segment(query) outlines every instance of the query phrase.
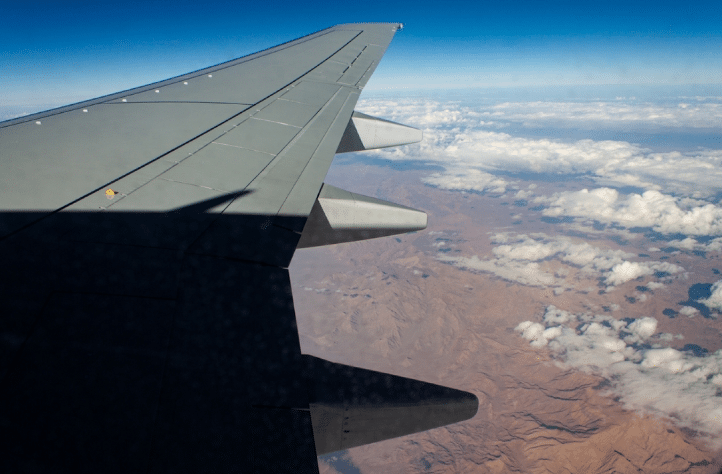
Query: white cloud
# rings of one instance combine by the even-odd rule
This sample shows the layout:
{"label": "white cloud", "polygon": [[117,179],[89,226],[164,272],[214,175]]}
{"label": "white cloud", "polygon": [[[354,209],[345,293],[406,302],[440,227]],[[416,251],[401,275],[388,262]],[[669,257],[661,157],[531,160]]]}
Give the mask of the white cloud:
{"label": "white cloud", "polygon": [[491,115],[495,123],[501,120],[550,122],[548,127],[568,120],[577,129],[584,120],[615,122],[627,128],[632,123],[648,125],[690,127],[719,127],[722,122],[722,104],[699,104],[691,108],[638,105],[626,105],[622,111],[618,103],[575,104],[546,102],[531,103],[509,103],[471,108],[453,102],[413,99],[390,101],[377,99],[361,101],[360,110],[424,129],[424,140],[417,146],[379,150],[373,152],[390,160],[417,159],[435,161],[449,170],[433,178],[442,182],[453,181],[468,170],[478,171],[465,180],[457,180],[455,189],[465,185],[471,190],[483,186],[492,179],[482,173],[514,172],[555,174],[560,175],[583,174],[603,185],[633,186],[702,198],[715,196],[722,187],[722,150],[701,149],[687,152],[670,151],[658,152],[624,141],[588,139],[573,141],[545,138],[524,138],[490,129],[488,119]]}
{"label": "white cloud", "polygon": [[533,196],[533,192],[530,190],[519,190],[514,196],[514,198],[519,199],[525,199],[529,198]]}
{"label": "white cloud", "polygon": [[651,275],[657,272],[662,272],[671,274],[680,272],[684,270],[682,267],[666,262],[643,263],[635,262],[625,261],[615,265],[607,274],[605,282],[612,286],[616,286],[628,281],[633,280],[641,276]]}
{"label": "white cloud", "polygon": [[[683,369],[684,355],[683,353],[672,348],[666,348],[662,349],[651,349],[646,352],[641,363],[642,367],[650,368],[651,367],[663,367],[673,372],[678,372]],[[686,367],[691,369],[691,364]]]}
{"label": "white cloud", "polygon": [[614,266],[606,277],[606,282],[610,285],[618,285],[631,280],[638,278],[638,277],[652,274],[653,272],[650,268],[637,262],[633,262],[625,261]]}
{"label": "white cloud", "polygon": [[634,262],[627,260],[636,255],[619,250],[601,249],[584,242],[578,242],[563,236],[552,237],[541,233],[528,235],[524,234],[499,233],[492,236],[492,243],[497,244],[492,250],[493,258],[482,259],[477,256],[469,258],[461,256],[438,256],[439,260],[450,263],[462,268],[492,273],[507,280],[531,286],[556,287],[555,294],[560,294],[566,289],[574,289],[574,280],[603,277],[609,292],[619,285],[642,276],[652,275],[656,272],[677,273],[684,271],[682,267],[666,262]]}
{"label": "white cloud", "polygon": [[722,311],[722,279],[712,285],[711,290],[711,294],[709,298],[697,300],[704,304],[710,308],[715,310]]}
{"label": "white cloud", "polygon": [[514,328],[535,347],[548,346],[555,358],[562,366],[575,368],[604,377],[611,383],[610,393],[619,397],[626,408],[642,413],[664,417],[680,426],[687,427],[701,433],[718,446],[722,430],[722,397],[718,396],[722,382],[722,350],[706,356],[700,357],[668,347],[646,349],[637,343],[650,342],[657,346],[680,337],[665,333],[656,335],[657,319],[647,317],[626,322],[605,315],[575,314],[549,305],[541,322],[525,321]]}
{"label": "white cloud", "polygon": [[[547,208],[543,210],[543,214],[550,217],[566,216],[579,217],[606,223],[617,223],[626,227],[650,227],[661,233],[681,233],[689,235],[722,235],[722,208],[698,200],[677,198],[663,194],[657,191],[647,191],[642,194],[621,195],[617,190],[609,188],[600,188],[591,190],[583,189],[579,191],[561,192],[548,197],[536,197],[534,202],[547,204]],[[693,245],[687,239],[678,242],[685,246]],[[722,242],[718,244],[722,247]]]}
{"label": "white cloud", "polygon": [[676,247],[687,250],[694,250],[699,247],[699,245],[696,240],[688,236],[687,238],[679,240],[674,240],[669,242],[668,245],[670,247]]}
{"label": "white cloud", "polygon": [[510,183],[503,179],[477,169],[470,168],[461,170],[450,170],[443,173],[435,173],[428,177],[421,179],[424,183],[444,189],[455,190],[463,190],[483,192],[487,191],[489,192],[503,194],[506,190]]}
{"label": "white cloud", "polygon": [[531,345],[534,347],[541,347],[547,345],[549,340],[561,335],[561,327],[551,327],[546,329],[541,324],[528,321],[526,321],[519,324],[514,330],[521,332],[524,338],[531,341]]}
{"label": "white cloud", "polygon": [[627,326],[630,332],[641,340],[645,340],[651,336],[656,332],[657,326],[657,319],[650,317],[644,317],[634,321]]}
{"label": "white cloud", "polygon": [[525,101],[482,104],[475,107],[464,106],[457,102],[443,102],[435,100],[407,99],[366,99],[359,102],[359,109],[368,114],[389,117],[393,120],[403,119],[417,126],[443,124],[450,125],[507,126],[511,123],[520,123],[527,126],[563,127],[596,129],[602,127],[622,130],[660,128],[698,128],[705,129],[722,127],[722,97],[702,98],[707,103],[690,103],[686,100],[673,104],[656,104],[640,102],[632,97],[609,101]]}
{"label": "white cloud", "polygon": [[669,247],[674,247],[686,250],[694,250],[710,252],[722,252],[722,237],[719,237],[701,242],[700,242],[688,236],[687,238],[679,240],[671,240],[665,245]]}
{"label": "white cloud", "polygon": [[683,307],[679,310],[679,314],[684,315],[690,317],[690,318],[695,316],[699,311],[698,309],[693,307],[687,306],[681,306]]}
{"label": "white cloud", "polygon": [[550,273],[543,270],[538,263],[534,262],[505,261],[495,260],[482,260],[475,255],[469,258],[463,257],[442,256],[436,257],[441,261],[451,263],[461,268],[491,273],[496,275],[506,280],[516,282],[524,285],[545,287],[555,285],[561,285],[564,281],[559,281]]}
{"label": "white cloud", "polygon": [[558,102],[539,101],[535,102],[507,102],[493,106],[481,117],[491,117],[495,120],[507,120],[521,122],[528,126],[552,125],[579,128],[594,128],[602,126],[610,128],[618,128],[639,127],[643,128],[658,127],[713,128],[722,126],[722,105],[715,103],[692,104],[684,103],[668,105],[611,101],[577,102]]}

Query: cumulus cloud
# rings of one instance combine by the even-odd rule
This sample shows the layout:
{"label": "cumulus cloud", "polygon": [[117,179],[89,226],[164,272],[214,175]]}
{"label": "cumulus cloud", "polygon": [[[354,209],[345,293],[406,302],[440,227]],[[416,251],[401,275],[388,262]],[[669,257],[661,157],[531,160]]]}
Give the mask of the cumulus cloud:
{"label": "cumulus cloud", "polygon": [[632,262],[626,261],[613,266],[606,278],[606,282],[611,285],[618,285],[637,278],[641,276],[649,275],[653,273],[652,269],[637,262]]}
{"label": "cumulus cloud", "polygon": [[672,274],[680,272],[684,270],[682,267],[666,262],[642,263],[636,262],[624,261],[624,262],[614,265],[606,275],[605,282],[613,287],[635,279],[641,276],[651,275],[656,272],[660,272]]}
{"label": "cumulus cloud", "polygon": [[[578,217],[606,223],[617,223],[626,227],[650,227],[661,233],[681,233],[691,235],[722,235],[722,208],[692,198],[677,198],[663,194],[657,191],[647,191],[640,195],[635,193],[624,195],[612,188],[599,188],[591,190],[586,189],[556,193],[549,197],[537,197],[533,202],[546,204],[547,208],[543,210],[543,214],[550,217],[567,216]],[[695,246],[692,242],[686,239],[678,242],[685,247]],[[722,242],[715,242],[722,247]]]}
{"label": "cumulus cloud", "polygon": [[477,169],[470,168],[461,170],[450,170],[443,173],[435,173],[421,180],[427,184],[443,189],[488,192],[503,194],[507,189],[510,184],[508,181]]}
{"label": "cumulus cloud", "polygon": [[722,311],[722,280],[721,280],[713,284],[711,288],[711,294],[709,298],[697,300],[712,309],[714,309],[718,311]]}
{"label": "cumulus cloud", "polygon": [[603,249],[562,236],[553,237],[540,233],[530,235],[509,233],[499,233],[492,236],[492,243],[497,245],[492,249],[493,257],[484,259],[474,256],[470,258],[459,256],[441,256],[436,258],[463,268],[492,273],[507,280],[517,282],[525,285],[545,287],[552,286],[557,288],[556,294],[561,294],[564,289],[574,289],[573,280],[603,277],[608,292],[622,284],[642,276],[654,275],[656,271],[671,274],[682,272],[682,267],[666,262],[635,262],[628,260],[636,255],[619,250]]}
{"label": "cumulus cloud", "polygon": [[695,316],[699,311],[698,309],[693,307],[687,306],[682,306],[680,310],[679,309],[679,314],[690,317],[691,318]]}
{"label": "cumulus cloud", "polygon": [[718,444],[722,430],[722,369],[722,350],[706,356],[696,356],[692,353],[661,346],[678,337],[667,334],[656,334],[657,320],[649,317],[622,321],[606,315],[575,314],[549,305],[541,322],[525,321],[514,329],[534,347],[548,346],[558,363],[606,378],[611,384],[611,394],[618,396],[627,409],[667,418],[676,424],[696,430]]}
{"label": "cumulus cloud", "polygon": [[718,252],[722,253],[722,237],[719,237],[711,239],[704,239],[700,241],[690,237],[683,239],[667,241],[666,247],[674,247],[685,250],[709,252]]}
{"label": "cumulus cloud", "polygon": [[553,339],[561,335],[561,327],[555,327],[545,328],[542,324],[526,321],[519,324],[514,330],[521,332],[524,338],[531,341],[531,345],[535,347],[542,347],[546,345],[550,339]]}
{"label": "cumulus cloud", "polygon": [[634,320],[633,322],[629,323],[627,327],[630,333],[630,336],[625,337],[625,342],[631,343],[645,340],[654,334],[657,328],[657,319],[650,317],[643,317],[643,318]]}

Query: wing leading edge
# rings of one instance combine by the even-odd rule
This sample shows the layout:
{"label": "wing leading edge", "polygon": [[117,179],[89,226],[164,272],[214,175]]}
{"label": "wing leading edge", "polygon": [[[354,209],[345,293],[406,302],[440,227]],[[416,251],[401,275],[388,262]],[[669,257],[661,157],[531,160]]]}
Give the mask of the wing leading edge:
{"label": "wing leading edge", "polygon": [[376,372],[339,365],[301,354],[287,268],[296,248],[376,237],[426,227],[424,213],[322,185],[334,153],[413,142],[421,137],[412,129],[353,112],[358,96],[399,26],[395,24],[353,24],[334,27],[253,55],[162,82],[0,124],[0,258],[4,266],[0,282],[0,438],[4,453],[0,460],[4,472],[317,472],[316,455],[468,419],[475,414],[479,400],[466,392]]}

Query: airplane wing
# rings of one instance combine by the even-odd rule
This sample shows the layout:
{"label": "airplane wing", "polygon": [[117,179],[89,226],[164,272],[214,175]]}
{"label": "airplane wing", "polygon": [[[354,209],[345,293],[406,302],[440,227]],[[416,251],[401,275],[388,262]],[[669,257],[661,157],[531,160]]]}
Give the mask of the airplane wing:
{"label": "airplane wing", "polygon": [[353,111],[359,95],[400,24],[352,24],[336,26],[252,55],[147,86],[0,123],[0,471],[9,473],[214,472],[318,472],[316,455],[386,439],[467,419],[476,413],[478,401],[474,395],[446,387],[324,361],[301,353],[287,268],[296,248],[364,239],[425,228],[425,213],[322,184],[335,153],[412,143],[421,139],[420,131]]}

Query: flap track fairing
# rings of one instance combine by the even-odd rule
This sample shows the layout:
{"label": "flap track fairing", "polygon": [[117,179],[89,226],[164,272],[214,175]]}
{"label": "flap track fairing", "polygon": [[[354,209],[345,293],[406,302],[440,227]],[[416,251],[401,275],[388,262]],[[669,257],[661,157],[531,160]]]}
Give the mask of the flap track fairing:
{"label": "flap track fairing", "polygon": [[374,117],[358,112],[354,112],[341,139],[336,153],[353,152],[397,146],[420,142],[423,137],[422,131],[418,129],[386,120]]}
{"label": "flap track fairing", "polygon": [[427,215],[421,211],[386,201],[350,192],[324,184],[307,220],[297,248],[312,247],[363,240],[421,230],[427,227]]}

